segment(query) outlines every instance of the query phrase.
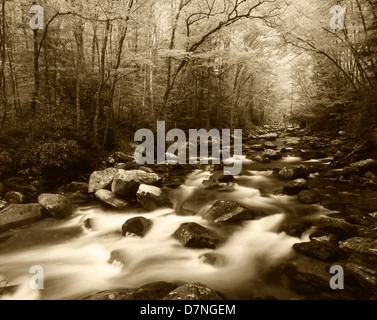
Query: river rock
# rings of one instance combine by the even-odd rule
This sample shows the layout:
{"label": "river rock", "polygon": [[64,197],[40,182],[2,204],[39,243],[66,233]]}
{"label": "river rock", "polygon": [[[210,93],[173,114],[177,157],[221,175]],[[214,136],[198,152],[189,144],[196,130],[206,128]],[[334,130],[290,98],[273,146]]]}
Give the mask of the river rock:
{"label": "river rock", "polygon": [[226,175],[222,172],[218,172],[212,175],[211,175],[209,179],[203,181],[203,185],[208,189],[216,188],[217,187],[221,186],[221,184],[228,184],[235,181],[234,176],[230,175]]}
{"label": "river rock", "polygon": [[188,300],[204,301],[223,300],[218,293],[212,290],[208,287],[202,284],[198,283],[188,284],[179,287],[174,290],[167,295],[163,300],[179,300],[190,301]]}
{"label": "river rock", "polygon": [[274,150],[267,150],[263,152],[263,156],[268,159],[273,160],[278,160],[282,158],[282,154],[278,151]]}
{"label": "river rock", "polygon": [[161,300],[171,292],[178,287],[177,285],[165,282],[154,282],[141,287],[137,289],[127,289],[109,290],[100,292],[92,295],[83,300],[107,301],[105,300],[122,301],[133,301],[137,300],[142,301],[152,301]]}
{"label": "river rock", "polygon": [[36,221],[40,220],[44,218],[44,210],[42,206],[38,204],[12,204],[0,211],[0,232],[6,231],[12,228],[16,228],[28,225]]}
{"label": "river rock", "polygon": [[12,204],[21,204],[24,202],[25,198],[25,197],[22,193],[13,191],[10,191],[6,193],[5,197],[5,201]]}
{"label": "river rock", "polygon": [[167,196],[164,192],[163,189],[153,186],[141,184],[137,192],[137,200],[140,206],[147,210],[151,211],[155,210],[160,207],[172,207],[172,205],[169,200]]}
{"label": "river rock", "polygon": [[277,146],[273,143],[269,141],[268,140],[265,144],[264,142],[264,148],[269,149],[277,149]]}
{"label": "river rock", "polygon": [[303,166],[295,167],[286,167],[281,170],[278,175],[279,178],[285,180],[293,180],[301,178],[305,179],[306,178],[310,175],[308,168],[302,165]]}
{"label": "river rock", "polygon": [[259,139],[270,141],[273,141],[277,139],[278,138],[278,134],[276,133],[267,133],[269,134],[264,134],[259,136]]}
{"label": "river rock", "polygon": [[313,257],[323,261],[335,261],[342,256],[342,253],[338,247],[334,243],[325,241],[310,241],[312,242],[307,242],[295,244],[293,247],[296,251],[307,256]]}
{"label": "river rock", "polygon": [[264,146],[261,144],[255,144],[251,146],[251,149],[255,151],[264,151]]}
{"label": "river rock", "polygon": [[318,230],[324,231],[327,232],[334,234],[338,237],[339,240],[346,240],[346,239],[355,237],[357,235],[357,231],[356,227],[349,223],[341,219],[329,218],[321,218],[318,223],[317,226]]}
{"label": "river rock", "polygon": [[298,196],[298,201],[304,204],[316,204],[320,202],[321,200],[321,195],[315,191],[311,190],[304,190],[300,192]]}
{"label": "river rock", "polygon": [[161,182],[161,178],[158,174],[152,173],[148,173],[144,171],[138,170],[132,170],[128,171],[122,170],[118,170],[120,171],[116,174],[112,183],[111,189],[114,194],[118,196],[134,197],[139,188],[140,184],[153,185],[157,185]]}
{"label": "river rock", "polygon": [[238,203],[234,201],[226,200],[219,200],[203,215],[203,219],[209,220],[216,223],[227,222],[236,222],[248,220],[255,220],[268,215],[266,213],[258,210],[251,210],[246,208]]}
{"label": "river rock", "polygon": [[285,144],[289,146],[294,146],[299,144],[300,142],[300,138],[292,137],[287,137],[285,140]]}
{"label": "river rock", "polygon": [[122,231],[124,236],[130,235],[134,235],[138,237],[144,237],[147,233],[152,227],[152,221],[143,217],[137,217],[130,219],[125,222],[122,227]]}
{"label": "river rock", "polygon": [[370,171],[376,174],[377,174],[377,163],[375,160],[371,159],[366,159],[368,160],[362,160],[351,164],[350,167],[358,169],[358,170],[361,174],[365,174],[366,172]]}
{"label": "river rock", "polygon": [[355,215],[351,215],[347,217],[346,217],[345,221],[346,221],[352,224],[356,224],[362,226],[368,227],[375,226],[377,227],[377,220],[367,215],[357,214]]}
{"label": "river rock", "polygon": [[108,168],[108,169],[101,171],[96,171],[92,173],[90,177],[89,182],[88,192],[90,193],[94,193],[99,190],[109,188],[115,176],[118,172],[118,170],[114,168]]}
{"label": "river rock", "polygon": [[341,140],[337,139],[331,141],[331,146],[333,146],[333,147],[338,149],[342,147],[343,143]]}
{"label": "river rock", "polygon": [[223,255],[217,253],[211,252],[199,256],[199,259],[204,263],[217,267],[222,267],[226,265],[227,263],[227,258]]}
{"label": "river rock", "polygon": [[302,191],[308,189],[308,182],[304,179],[297,179],[295,180],[290,182],[286,184],[283,188],[283,193],[287,195],[295,195],[299,194]]}
{"label": "river rock", "polygon": [[65,196],[57,194],[41,194],[38,198],[38,203],[46,209],[50,215],[56,219],[63,219],[71,215],[73,211],[72,210],[72,204]]}
{"label": "river rock", "polygon": [[[310,300],[340,300],[365,299],[369,297],[369,292],[365,292],[355,280],[353,276],[345,267],[344,263],[338,262],[329,263],[297,253],[288,263],[285,271],[287,275],[292,281],[289,287],[293,290],[303,294]],[[329,285],[330,280],[333,276],[329,271],[330,267],[334,265],[338,265],[344,268],[345,284],[345,290],[332,290]]]}
{"label": "river rock", "polygon": [[265,163],[263,164],[269,163],[272,161],[270,160],[265,156],[263,155],[257,155],[255,156],[254,156],[252,160],[259,163]]}
{"label": "river rock", "polygon": [[215,249],[217,245],[221,242],[221,238],[214,232],[196,223],[184,223],[179,227],[173,235],[174,238],[180,242],[183,246],[191,248],[206,248]]}
{"label": "river rock", "polygon": [[95,196],[96,198],[105,204],[116,209],[124,209],[129,207],[129,203],[126,201],[117,197],[114,193],[108,190],[103,189],[96,191]]}
{"label": "river rock", "polygon": [[347,253],[350,257],[347,262],[347,269],[357,277],[363,284],[367,286],[375,292],[377,292],[377,273],[376,269],[377,261],[377,240],[356,237],[340,243],[340,248]]}

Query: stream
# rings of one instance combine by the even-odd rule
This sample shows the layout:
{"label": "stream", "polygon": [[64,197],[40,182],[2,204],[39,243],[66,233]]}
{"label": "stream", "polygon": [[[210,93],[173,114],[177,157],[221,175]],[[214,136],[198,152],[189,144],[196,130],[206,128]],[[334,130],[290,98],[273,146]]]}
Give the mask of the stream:
{"label": "stream", "polygon": [[[44,220],[29,227],[18,230],[11,242],[0,238],[0,289],[6,282],[9,290],[3,294],[2,299],[54,300],[81,299],[100,291],[119,288],[136,288],[155,281],[186,283],[200,282],[219,292],[227,299],[241,300],[270,297],[278,299],[301,299],[300,295],[289,289],[289,281],[283,272],[283,266],[291,254],[293,244],[309,240],[307,231],[300,240],[278,230],[285,223],[299,222],[308,219],[316,219],[334,212],[319,205],[304,205],[299,203],[296,196],[288,196],[280,194],[286,181],[279,180],[273,170],[289,166],[318,164],[323,165],[329,163],[331,159],[304,161],[299,158],[290,156],[268,164],[260,164],[243,158],[243,173],[235,178],[234,186],[224,189],[207,190],[201,183],[211,175],[211,171],[197,170],[187,176],[184,184],[171,193],[173,204],[182,202],[192,211],[197,212],[196,216],[178,216],[173,209],[159,209],[153,212],[145,212],[139,208],[131,208],[122,212],[110,210],[101,205],[76,207],[72,216],[67,220],[62,221]],[[202,219],[202,215],[218,200],[234,200],[246,206],[261,208],[271,215],[258,221],[249,221],[236,224],[218,225]],[[171,236],[183,222],[196,222],[226,237],[226,242],[215,250],[185,248]],[[123,237],[120,226],[127,220],[137,216],[143,216],[153,221],[152,230],[143,238]],[[29,271],[33,265],[42,266],[44,271],[44,290],[31,290],[29,283],[32,276]],[[210,252],[221,257],[221,264],[209,265],[202,256]],[[329,183],[312,174],[308,179],[309,184],[316,183],[327,187]],[[91,218],[92,229],[85,228],[83,222]]]}

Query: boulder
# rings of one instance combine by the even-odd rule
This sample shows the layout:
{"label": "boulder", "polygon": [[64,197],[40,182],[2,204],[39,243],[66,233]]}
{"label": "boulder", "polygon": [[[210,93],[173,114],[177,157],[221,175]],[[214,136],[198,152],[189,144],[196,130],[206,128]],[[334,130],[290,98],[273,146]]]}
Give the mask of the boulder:
{"label": "boulder", "polygon": [[355,237],[357,234],[357,229],[351,224],[341,219],[329,218],[321,218],[318,223],[317,226],[318,230],[327,232],[336,235],[339,240],[346,240],[346,239]]}
{"label": "boulder", "polygon": [[152,301],[161,300],[171,292],[178,287],[177,285],[165,282],[154,282],[141,287],[137,289],[125,289],[109,290],[100,292],[92,295],[83,300],[107,301],[111,300],[116,301],[133,301],[137,300],[142,301]]}
{"label": "boulder", "polygon": [[153,223],[152,222],[152,221],[143,217],[136,217],[131,219],[130,219],[125,222],[122,227],[122,232],[124,236],[132,235],[135,236],[140,237],[144,237],[151,228]]}
{"label": "boulder", "polygon": [[311,257],[316,258],[323,261],[335,261],[341,257],[342,253],[338,247],[334,243],[326,241],[315,241],[294,244],[296,245],[292,246],[296,251],[304,255]]}
{"label": "boulder", "polygon": [[255,144],[251,146],[251,149],[255,151],[264,151],[264,146],[261,144]]}
{"label": "boulder", "polygon": [[347,270],[354,274],[360,282],[369,288],[374,292],[377,292],[377,273],[376,269],[377,261],[377,240],[355,237],[340,243],[340,249],[347,253],[350,257],[347,262]]}
{"label": "boulder", "polygon": [[306,178],[310,175],[308,168],[302,165],[303,166],[295,167],[286,167],[281,170],[280,171],[278,175],[279,178],[285,180],[293,180],[301,178],[305,179]]}
{"label": "boulder", "polygon": [[38,204],[11,204],[0,212],[0,232],[6,231],[12,228],[16,228],[28,225],[34,222],[44,218],[44,210],[42,206]]}
{"label": "boulder", "polygon": [[21,204],[24,202],[25,198],[25,197],[22,193],[13,191],[9,191],[11,192],[7,192],[5,196],[5,201],[11,204]]}
{"label": "boulder", "polygon": [[287,195],[296,195],[300,193],[301,191],[306,190],[309,188],[308,183],[305,179],[297,179],[295,180],[290,182],[286,184],[283,188],[283,193]]}
{"label": "boulder", "polygon": [[316,204],[320,202],[321,200],[321,195],[315,191],[311,190],[304,190],[300,192],[298,196],[298,201],[303,204]]}
{"label": "boulder", "polygon": [[355,215],[351,215],[347,217],[346,217],[345,221],[349,222],[349,223],[367,227],[376,226],[377,222],[375,219],[367,215],[357,214]]}
{"label": "boulder", "polygon": [[73,211],[72,210],[72,204],[65,196],[57,194],[41,194],[38,198],[38,203],[46,209],[50,215],[56,219],[63,219],[71,215]]}
{"label": "boulder", "polygon": [[377,163],[375,160],[371,159],[365,159],[367,160],[362,160],[351,164],[350,167],[352,168],[356,168],[361,174],[365,174],[366,172],[370,171],[376,174],[377,174]]}
{"label": "boulder", "polygon": [[209,179],[203,181],[203,185],[207,188],[210,189],[222,186],[222,184],[228,184],[234,182],[234,176],[230,175],[226,175],[222,172],[218,172],[212,175],[211,175]]}
{"label": "boulder", "polygon": [[217,245],[221,242],[221,238],[214,232],[196,223],[184,223],[179,227],[173,235],[174,238],[180,242],[183,246],[191,248],[206,248],[215,249]]}
{"label": "boulder", "polygon": [[269,133],[261,135],[260,134],[259,139],[270,141],[273,141],[277,139],[278,138],[278,134],[276,133]]}
{"label": "boulder", "polygon": [[265,156],[263,155],[256,155],[252,160],[259,163],[264,163],[264,164],[272,162]]}
{"label": "boulder", "polygon": [[101,171],[96,171],[92,173],[90,177],[89,182],[88,192],[90,193],[94,193],[99,190],[109,188],[115,176],[118,172],[118,170],[114,168],[108,168],[108,169]]}
{"label": "boulder", "polygon": [[269,141],[265,143],[264,144],[264,148],[269,149],[277,149],[277,146],[273,143]]}
{"label": "boulder", "polygon": [[[339,262],[331,263],[331,265],[327,262],[322,261],[296,253],[294,257],[289,262],[286,268],[286,274],[291,280],[290,289],[291,289],[305,295],[308,300],[345,300],[366,299],[370,296],[369,292],[365,292],[355,280],[352,274],[347,271],[344,263]],[[345,284],[345,290],[332,290],[329,284],[333,275],[329,273],[330,266],[338,265],[344,268]]]}
{"label": "boulder", "polygon": [[152,173],[148,173],[144,171],[138,170],[133,170],[127,171],[123,170],[119,170],[117,174],[114,177],[111,187],[112,192],[116,195],[119,196],[134,197],[139,188],[140,184],[153,185],[157,185],[161,182],[161,178],[158,174]]}
{"label": "boulder", "polygon": [[163,189],[153,186],[141,184],[137,192],[137,200],[140,206],[147,210],[152,211],[158,209],[156,208],[165,207],[172,207],[172,205],[166,194],[164,193]]}
{"label": "boulder", "polygon": [[126,201],[117,197],[114,193],[108,190],[107,190],[101,189],[103,190],[99,190],[95,193],[95,197],[102,202],[107,205],[113,208],[118,209],[124,209],[129,207],[129,203]]}
{"label": "boulder", "polygon": [[271,150],[267,150],[263,152],[263,156],[268,159],[273,160],[278,160],[282,158],[282,154],[278,151],[274,150],[269,149]]}
{"label": "boulder", "polygon": [[294,146],[299,144],[300,142],[300,138],[292,137],[287,137],[285,140],[285,144],[289,146]]}
{"label": "boulder", "polygon": [[226,200],[219,200],[203,215],[203,219],[209,220],[216,223],[227,222],[236,222],[248,220],[255,220],[269,215],[259,210],[254,210],[248,209],[238,203],[234,201]]}
{"label": "boulder", "polygon": [[219,294],[212,290],[208,287],[202,284],[198,283],[188,284],[179,287],[174,290],[167,295],[163,300],[181,300],[190,301],[188,300],[204,301],[223,300]]}

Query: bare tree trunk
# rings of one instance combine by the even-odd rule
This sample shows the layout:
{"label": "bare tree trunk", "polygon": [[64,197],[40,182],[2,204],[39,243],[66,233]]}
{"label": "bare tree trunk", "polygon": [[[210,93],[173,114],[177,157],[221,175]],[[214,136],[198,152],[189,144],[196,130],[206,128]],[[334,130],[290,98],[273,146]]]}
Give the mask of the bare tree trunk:
{"label": "bare tree trunk", "polygon": [[94,142],[95,146],[100,148],[99,137],[99,118],[102,107],[101,105],[102,93],[103,88],[105,83],[105,70],[106,56],[106,52],[108,41],[110,29],[110,20],[107,20],[106,22],[105,33],[101,53],[100,59],[99,76],[99,85],[97,93],[97,97],[95,110],[95,114],[93,122]]}
{"label": "bare tree trunk", "polygon": [[6,121],[7,117],[8,106],[8,102],[6,88],[5,62],[6,58],[6,31],[5,26],[6,28],[5,17],[5,0],[3,0],[2,5],[2,21],[0,29],[1,29],[1,60],[2,58],[1,67],[1,81],[0,83],[3,95],[3,101],[4,105],[3,116],[0,126],[0,136],[2,135]]}
{"label": "bare tree trunk", "polygon": [[83,36],[84,29],[85,23],[80,20],[78,20],[75,25],[74,33],[76,44],[76,59],[77,63],[76,70],[76,125],[79,129],[81,125],[81,90],[83,78],[84,68],[84,63],[83,59],[84,55]]}

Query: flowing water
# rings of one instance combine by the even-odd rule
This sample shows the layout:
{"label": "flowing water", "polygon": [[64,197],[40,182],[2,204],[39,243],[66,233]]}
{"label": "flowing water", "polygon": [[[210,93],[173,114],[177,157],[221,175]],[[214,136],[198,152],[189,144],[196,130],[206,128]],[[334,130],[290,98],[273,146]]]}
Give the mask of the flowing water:
{"label": "flowing water", "polygon": [[[171,194],[173,204],[184,203],[185,207],[198,213],[194,216],[179,216],[171,209],[160,209],[151,213],[144,212],[139,209],[130,209],[121,213],[108,210],[102,206],[78,207],[68,221],[59,222],[45,221],[36,224],[27,229],[18,230],[20,236],[9,245],[0,247],[0,281],[12,289],[3,295],[1,299],[81,299],[93,293],[109,289],[122,288],[136,288],[155,281],[183,282],[200,282],[221,293],[228,299],[247,299],[272,296],[279,299],[301,298],[288,289],[288,279],[283,275],[282,268],[292,252],[292,244],[308,239],[306,234],[302,239],[293,238],[278,230],[283,223],[318,217],[329,212],[325,208],[315,205],[311,206],[301,205],[295,197],[280,195],[283,184],[269,168],[277,168],[304,163],[298,158],[286,158],[268,165],[260,165],[244,159],[244,172],[237,178],[234,186],[225,190],[206,190],[201,182],[212,174],[208,171],[198,170],[189,175],[183,185]],[[201,218],[204,212],[217,200],[236,200],[247,207],[260,208],[271,214],[267,217],[257,221],[250,221],[234,225],[216,225]],[[186,222],[195,222],[216,231],[228,240],[215,250],[205,249],[188,249],[183,247],[171,236],[180,225]],[[144,216],[153,221],[153,227],[144,238],[122,237],[121,226],[126,220],[136,216]],[[29,281],[33,275],[29,273],[30,267],[36,265],[43,266],[45,276],[44,290],[31,290]],[[214,266],[205,262],[202,256],[210,251],[222,257],[222,263]],[[84,220],[92,218],[92,230],[84,229]]]}

